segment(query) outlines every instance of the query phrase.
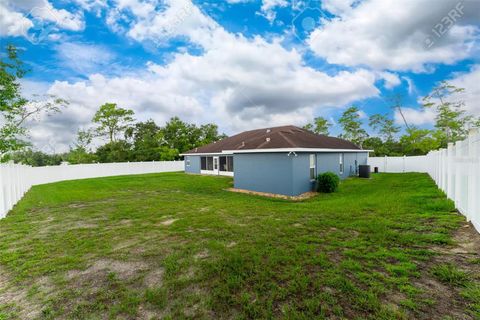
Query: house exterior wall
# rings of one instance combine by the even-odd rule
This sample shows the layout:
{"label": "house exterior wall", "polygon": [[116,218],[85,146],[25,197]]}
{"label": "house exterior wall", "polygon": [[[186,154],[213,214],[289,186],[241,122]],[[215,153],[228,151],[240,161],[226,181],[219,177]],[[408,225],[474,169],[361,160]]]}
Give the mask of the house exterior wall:
{"label": "house exterior wall", "polygon": [[344,177],[340,175],[339,166],[339,154],[341,153],[317,153],[316,169],[317,175],[328,171],[334,172],[342,178]]}
{"label": "house exterior wall", "polygon": [[350,176],[355,175],[355,159],[357,162],[357,166],[360,165],[367,164],[368,158],[368,152],[347,152],[343,153],[344,157],[343,161],[344,165],[343,173],[340,173],[340,153],[317,153],[317,174],[323,173],[329,171],[336,173],[342,180]]}
{"label": "house exterior wall", "polygon": [[292,195],[298,195],[312,190],[314,182],[310,180],[310,158],[309,160],[310,153],[298,153],[297,156],[292,156]]}
{"label": "house exterior wall", "polygon": [[[310,164],[309,157],[311,153],[300,153],[288,155],[285,151],[280,153],[246,153],[234,154],[234,187],[240,189],[295,196],[312,190],[314,182],[310,180]],[[323,153],[314,153],[316,156],[316,175],[329,171],[336,173],[342,180],[355,174],[355,161],[357,161],[357,165],[367,164],[368,158],[368,152],[360,152],[344,153],[344,172],[340,174],[339,158],[341,153],[333,152],[325,152]],[[190,159],[190,166],[186,166],[186,158],[185,161],[185,172],[190,173],[196,173],[200,174],[200,156],[188,156]]]}
{"label": "house exterior wall", "polygon": [[[200,160],[200,156],[185,156],[184,163],[185,161],[185,172],[187,173],[191,173],[200,174],[201,166]],[[187,158],[190,159],[190,164],[188,167],[187,164]]]}
{"label": "house exterior wall", "polygon": [[243,154],[234,154],[234,188],[256,191],[288,195],[293,195],[292,164],[292,156],[288,156],[287,153],[247,153]]}

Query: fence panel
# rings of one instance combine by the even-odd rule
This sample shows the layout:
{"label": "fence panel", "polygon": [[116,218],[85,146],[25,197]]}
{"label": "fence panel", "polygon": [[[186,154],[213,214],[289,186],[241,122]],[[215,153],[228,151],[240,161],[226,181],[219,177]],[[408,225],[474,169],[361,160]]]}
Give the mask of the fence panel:
{"label": "fence panel", "polygon": [[184,171],[184,161],[155,161],[153,162],[138,162],[116,163],[94,164],[64,165],[57,166],[35,167],[10,163],[6,164],[0,164],[0,219],[4,217],[32,186],[42,184],[60,181],[111,176],[165,172]]}
{"label": "fence panel", "polygon": [[380,172],[419,172],[428,173],[432,178],[440,189],[445,192],[448,198],[454,201],[456,207],[475,227],[480,233],[480,133],[478,129],[472,129],[467,138],[454,144],[450,143],[447,148],[431,152],[424,156],[400,157],[373,157],[369,158],[369,164],[373,167],[378,167]]}

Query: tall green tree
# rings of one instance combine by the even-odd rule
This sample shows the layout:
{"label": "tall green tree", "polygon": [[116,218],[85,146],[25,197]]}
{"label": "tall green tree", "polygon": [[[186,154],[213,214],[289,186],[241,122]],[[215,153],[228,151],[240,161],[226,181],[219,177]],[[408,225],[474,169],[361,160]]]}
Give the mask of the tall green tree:
{"label": "tall green tree", "polygon": [[125,134],[127,138],[132,140],[133,147],[132,152],[132,161],[151,161],[160,160],[160,149],[161,145],[159,135],[160,127],[156,125],[153,120],[149,120],[144,122],[139,122],[127,129],[126,134]]}
{"label": "tall green tree", "polygon": [[331,127],[331,123],[326,119],[320,116],[315,118],[313,123],[309,123],[304,126],[303,128],[307,130],[311,131],[317,134],[329,135],[329,128]]}
{"label": "tall green tree", "polygon": [[401,137],[400,142],[404,155],[423,155],[428,153],[429,151],[438,149],[440,147],[440,143],[433,130],[417,128],[411,125],[410,128],[406,130],[406,134]]}
{"label": "tall green tree", "polygon": [[172,149],[176,149],[178,153],[181,153],[189,150],[195,147],[199,144],[201,133],[195,125],[187,123],[183,121],[178,117],[173,117],[167,122],[163,128],[161,128],[160,136],[163,142]]}
{"label": "tall green tree", "polygon": [[217,125],[213,124],[208,124],[198,127],[194,124],[190,124],[183,121],[177,117],[172,117],[160,131],[160,135],[163,142],[172,149],[177,150],[179,154],[197,147],[217,141],[225,137],[225,135],[219,134]]}
{"label": "tall green tree", "polygon": [[18,49],[12,45],[6,46],[6,56],[0,56],[0,161],[8,160],[11,154],[29,145],[28,136],[28,130],[26,126],[27,121],[34,119],[37,115],[44,114],[49,115],[60,111],[61,107],[64,107],[69,103],[65,100],[52,95],[47,95],[37,100],[32,101],[22,96],[20,81],[28,71],[25,67],[19,56]]}
{"label": "tall green tree", "polygon": [[43,152],[29,148],[24,148],[23,150],[15,152],[11,155],[11,159],[16,163],[20,163],[36,167],[41,166],[52,166],[61,164],[63,160],[63,155],[59,154],[47,154]]}
{"label": "tall green tree", "polygon": [[70,147],[70,150],[65,157],[68,162],[72,164],[93,163],[97,161],[97,157],[92,153],[90,149],[90,145],[93,139],[93,133],[89,130],[81,130],[81,129],[77,131],[77,137],[73,147]]}
{"label": "tall green tree", "polygon": [[400,127],[396,126],[393,119],[391,119],[386,115],[379,114],[375,114],[369,117],[369,125],[372,129],[376,131],[383,140],[385,142],[391,142],[395,140],[395,135],[400,131]]}
{"label": "tall green tree", "polygon": [[464,139],[468,131],[469,125],[472,124],[472,117],[466,114],[464,101],[458,98],[458,93],[464,92],[464,88],[460,88],[453,85],[446,81],[441,81],[438,85],[433,88],[431,93],[423,98],[423,104],[424,108],[430,108],[434,109],[436,113],[435,126],[439,132],[437,134],[441,147],[446,147],[449,142],[459,141]]}
{"label": "tall green tree", "polygon": [[339,120],[339,122],[343,129],[343,133],[339,136],[354,143],[361,147],[363,146],[363,143],[368,136],[367,132],[362,128],[362,121],[361,121],[358,108],[354,106],[350,107],[344,112]]}
{"label": "tall green tree", "polygon": [[222,139],[228,137],[224,134],[219,134],[218,130],[218,126],[215,124],[210,124],[201,125],[199,129],[200,131],[200,135],[199,144],[202,145],[208,144]]}
{"label": "tall green tree", "polygon": [[135,111],[118,107],[116,103],[104,103],[95,114],[92,120],[97,126],[96,131],[99,136],[103,136],[108,138],[110,143],[117,142],[117,136],[122,133],[132,124],[134,120],[133,116]]}
{"label": "tall green tree", "polygon": [[97,149],[95,154],[99,162],[103,163],[120,162],[126,162],[131,160],[131,144],[124,140],[119,140],[114,142],[110,142],[98,148]]}

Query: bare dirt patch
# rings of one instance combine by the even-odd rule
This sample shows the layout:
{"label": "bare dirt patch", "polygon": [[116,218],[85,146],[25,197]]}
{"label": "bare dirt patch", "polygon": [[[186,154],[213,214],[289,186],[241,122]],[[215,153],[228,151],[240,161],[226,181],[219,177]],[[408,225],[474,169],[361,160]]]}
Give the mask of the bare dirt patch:
{"label": "bare dirt patch", "polygon": [[138,241],[134,240],[128,240],[119,243],[112,248],[114,249],[112,250],[117,251],[129,248],[137,245],[138,243]]}
{"label": "bare dirt patch", "polygon": [[107,272],[113,272],[121,279],[127,279],[131,278],[141,271],[145,270],[149,267],[146,263],[137,261],[122,261],[116,260],[102,259],[94,262],[95,263],[85,270],[82,271],[78,270],[72,270],[67,273],[67,278],[71,279],[78,278],[90,278],[95,277],[98,273]]}
{"label": "bare dirt patch", "polygon": [[307,192],[297,196],[289,196],[277,194],[263,192],[259,192],[242,189],[230,188],[227,189],[227,191],[235,192],[240,193],[254,195],[262,196],[266,197],[282,199],[296,201],[300,201],[308,199],[318,195],[318,193],[314,192]]}
{"label": "bare dirt patch", "polygon": [[227,248],[231,248],[237,245],[237,242],[233,241],[227,244],[226,245]]}
{"label": "bare dirt patch", "polygon": [[34,319],[38,317],[42,309],[41,305],[35,302],[28,296],[28,292],[26,287],[22,286],[22,287],[15,285],[11,282],[11,278],[6,270],[0,265],[0,306],[5,305],[13,305],[15,311],[20,319]]}
{"label": "bare dirt patch", "polygon": [[163,315],[158,313],[160,312],[156,310],[156,311],[149,309],[146,305],[142,304],[141,304],[138,309],[138,312],[136,316],[136,319],[142,320],[161,319],[163,318]]}
{"label": "bare dirt patch", "polygon": [[144,283],[146,287],[151,288],[161,287],[163,282],[163,276],[165,271],[163,268],[159,268],[150,272],[146,275],[144,279]]}
{"label": "bare dirt patch", "polygon": [[454,243],[453,245],[436,246],[430,249],[437,254],[427,262],[420,264],[421,274],[418,278],[413,280],[413,285],[422,290],[421,298],[434,300],[434,304],[428,308],[428,317],[424,316],[419,319],[444,319],[447,315],[454,319],[475,319],[470,315],[466,314],[467,306],[468,302],[461,298],[460,288],[448,285],[439,281],[431,272],[432,268],[441,264],[453,264],[459,269],[466,272],[473,277],[480,275],[480,265],[471,263],[470,260],[480,258],[480,236],[471,224],[465,223],[456,230],[452,236]]}
{"label": "bare dirt patch", "polygon": [[97,228],[98,226],[98,224],[91,222],[82,221],[78,221],[71,225],[70,229],[88,229]]}
{"label": "bare dirt patch", "polygon": [[208,251],[209,250],[204,250],[200,252],[195,255],[194,254],[194,258],[198,260],[203,259],[205,259],[209,257],[210,255]]}
{"label": "bare dirt patch", "polygon": [[169,219],[164,221],[163,222],[162,220],[161,225],[168,226],[172,225],[174,222],[178,220],[179,219]]}

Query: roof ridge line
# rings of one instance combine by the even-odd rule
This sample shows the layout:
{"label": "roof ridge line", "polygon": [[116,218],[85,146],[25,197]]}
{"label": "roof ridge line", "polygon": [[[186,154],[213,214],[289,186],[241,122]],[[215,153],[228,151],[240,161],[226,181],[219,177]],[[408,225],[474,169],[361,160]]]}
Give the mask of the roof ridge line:
{"label": "roof ridge line", "polygon": [[291,147],[295,147],[295,144],[287,137],[282,133],[284,132],[279,131],[278,133],[289,143]]}

